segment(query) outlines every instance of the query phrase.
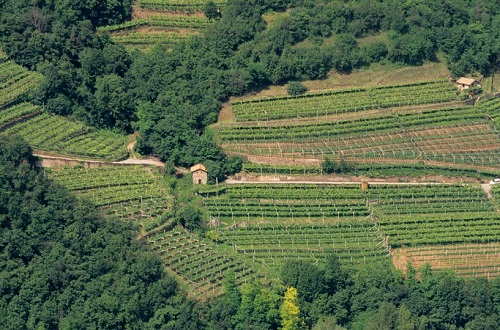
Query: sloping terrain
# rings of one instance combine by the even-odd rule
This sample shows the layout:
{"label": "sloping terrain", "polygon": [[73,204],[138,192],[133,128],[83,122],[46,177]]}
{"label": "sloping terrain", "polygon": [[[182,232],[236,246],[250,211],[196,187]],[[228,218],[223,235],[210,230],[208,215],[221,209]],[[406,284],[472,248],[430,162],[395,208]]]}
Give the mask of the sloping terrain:
{"label": "sloping terrain", "polygon": [[[479,185],[429,184],[378,184],[362,190],[360,185],[266,184],[243,184],[229,185],[216,191],[208,191],[204,194],[204,204],[211,216],[219,226],[219,232],[225,243],[244,256],[258,262],[272,274],[288,259],[307,260],[320,265],[333,255],[338,257],[344,266],[356,268],[391,256],[396,266],[405,270],[407,260],[419,268],[427,261],[437,268],[450,268],[465,276],[484,276],[491,278],[500,275],[497,253],[500,240],[500,214]],[[479,254],[478,258],[473,261],[473,254]]]}
{"label": "sloping terrain", "polygon": [[20,135],[37,151],[51,154],[108,160],[119,160],[127,157],[126,138],[110,131],[97,130],[77,121],[73,121],[61,116],[46,113],[42,107],[25,102],[21,102],[26,94],[42,81],[43,76],[25,69],[11,61],[0,58],[0,135]]}
{"label": "sloping terrain", "polygon": [[252,162],[267,164],[318,164],[327,157],[338,161],[342,160],[354,163],[373,163],[414,164],[423,163],[435,166],[498,170],[500,165],[500,138],[498,132],[498,119],[500,111],[500,99],[482,101],[476,106],[461,102],[452,84],[446,81],[431,81],[406,85],[355,89],[306,94],[298,97],[279,97],[233,102],[231,106],[236,118],[234,123],[219,123],[214,126],[222,146],[227,152],[247,156]]}
{"label": "sloping terrain", "polygon": [[192,36],[199,35],[211,22],[200,11],[203,5],[192,5],[188,2],[184,3],[178,3],[172,0],[173,6],[169,6],[168,1],[158,2],[150,2],[146,1],[134,6],[133,19],[124,23],[117,25],[104,26],[99,28],[99,32],[108,32],[115,43],[123,45],[130,49],[146,49],[158,44],[171,47],[187,39]]}

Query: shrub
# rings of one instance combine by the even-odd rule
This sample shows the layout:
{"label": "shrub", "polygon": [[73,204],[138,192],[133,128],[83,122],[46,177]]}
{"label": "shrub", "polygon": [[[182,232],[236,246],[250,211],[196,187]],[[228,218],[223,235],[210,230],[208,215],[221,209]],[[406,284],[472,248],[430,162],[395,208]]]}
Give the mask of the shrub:
{"label": "shrub", "polygon": [[288,94],[292,96],[295,96],[303,94],[307,91],[307,89],[304,85],[299,82],[295,81],[291,81],[293,82],[289,82],[287,89]]}

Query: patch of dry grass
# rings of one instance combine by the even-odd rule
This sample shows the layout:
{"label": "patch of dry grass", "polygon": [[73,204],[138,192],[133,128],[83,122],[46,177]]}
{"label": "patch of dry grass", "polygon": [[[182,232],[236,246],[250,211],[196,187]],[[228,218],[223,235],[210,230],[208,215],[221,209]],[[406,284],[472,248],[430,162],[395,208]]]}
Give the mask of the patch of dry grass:
{"label": "patch of dry grass", "polygon": [[[315,92],[334,89],[342,89],[358,87],[369,87],[387,85],[393,85],[434,80],[450,77],[451,73],[443,62],[430,62],[420,66],[415,66],[401,67],[391,64],[373,64],[368,68],[355,70],[349,74],[344,74],[334,71],[330,72],[325,79],[307,81],[301,82],[307,87],[310,92]],[[287,95],[287,85],[272,85],[259,90],[253,91],[242,96],[231,98],[231,101],[237,101],[278,96]]]}

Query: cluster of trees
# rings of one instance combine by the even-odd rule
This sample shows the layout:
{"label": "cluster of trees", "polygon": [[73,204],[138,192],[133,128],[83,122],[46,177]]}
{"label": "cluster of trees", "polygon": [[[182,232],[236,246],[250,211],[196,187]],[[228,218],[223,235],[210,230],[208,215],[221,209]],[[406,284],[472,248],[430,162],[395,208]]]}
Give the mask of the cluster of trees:
{"label": "cluster of trees", "polygon": [[[219,178],[231,171],[223,166],[227,158],[206,127],[215,122],[222,102],[232,95],[239,95],[259,86],[324,77],[332,69],[347,72],[355,68],[381,61],[409,64],[418,64],[436,57],[436,52],[441,51],[446,55],[453,73],[457,75],[478,70],[486,74],[498,69],[500,48],[500,8],[490,1],[426,0],[401,2],[394,0],[369,1],[339,0],[332,1],[300,0],[229,0],[221,15],[215,15],[213,5],[206,5],[215,20],[203,36],[195,37],[169,51],[160,47],[148,52],[128,52],[122,47],[113,44],[107,34],[95,34],[95,28],[100,25],[121,22],[131,17],[131,0],[97,1],[82,0],[26,1],[2,0],[0,4],[0,46],[19,63],[43,73],[47,80],[33,93],[32,99],[52,112],[76,117],[96,127],[109,128],[126,133],[136,130],[140,132],[138,148],[143,154],[155,154],[178,165],[188,166],[201,161],[209,163]],[[387,37],[359,45],[357,38],[385,32]],[[268,25],[261,15],[271,10],[285,11]],[[302,91],[292,88],[293,94]]]}
{"label": "cluster of trees", "polygon": [[[347,272],[341,266],[336,257],[330,257],[324,268],[320,269],[311,263],[296,260],[285,262],[281,272],[282,285],[272,287],[264,287],[258,283],[247,284],[239,289],[233,285],[227,283],[225,294],[211,301],[207,327],[211,329],[279,329],[328,329],[385,329],[411,330],[422,329],[497,329],[500,325],[500,277],[490,282],[483,278],[463,280],[448,272],[435,272],[425,265],[418,273],[409,266],[405,276],[393,270],[388,263],[369,265],[357,272]],[[295,288],[298,297],[293,301],[293,296],[286,288]],[[293,311],[298,312],[298,317],[293,318]],[[294,326],[286,328],[287,322]]]}
{"label": "cluster of trees", "polygon": [[195,303],[187,299],[180,289],[175,279],[164,271],[161,260],[144,245],[134,239],[135,233],[129,225],[101,218],[93,205],[78,200],[62,187],[54,184],[47,179],[43,172],[37,169],[29,146],[18,137],[0,138],[0,328],[5,329],[119,329],[123,328],[156,329],[163,327],[170,329],[192,329],[201,328],[195,309]]}

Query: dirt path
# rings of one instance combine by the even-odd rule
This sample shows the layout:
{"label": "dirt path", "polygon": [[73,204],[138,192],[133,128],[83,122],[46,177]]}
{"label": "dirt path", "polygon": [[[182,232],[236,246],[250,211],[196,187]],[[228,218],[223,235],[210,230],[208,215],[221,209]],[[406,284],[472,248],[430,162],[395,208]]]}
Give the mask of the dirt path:
{"label": "dirt path", "polygon": [[163,167],[165,164],[162,162],[158,160],[148,159],[143,159],[129,158],[127,159],[122,161],[116,162],[112,162],[112,164],[116,164],[133,165],[151,165],[159,167]]}
{"label": "dirt path", "polygon": [[149,165],[159,167],[164,167],[164,163],[158,160],[150,159],[138,159],[132,157],[122,161],[118,161],[112,162],[100,160],[87,159],[75,158],[59,156],[48,155],[40,153],[34,153],[34,156],[38,157],[42,159],[41,166],[44,167],[74,166],[82,163],[87,167],[111,166],[116,165]]}
{"label": "dirt path", "polygon": [[492,200],[493,198],[491,194],[491,189],[492,189],[490,184],[486,183],[485,184],[481,184],[481,186],[485,193],[487,194],[488,198],[488,199]]}
{"label": "dirt path", "polygon": [[[261,183],[270,184],[307,184],[330,185],[338,185],[357,184],[361,184],[362,181],[317,181],[293,180],[289,181],[269,180],[255,180],[251,181],[243,180],[227,179],[225,182],[228,184],[257,184]],[[377,181],[369,181],[368,184],[371,185],[449,185],[454,183],[430,182],[411,182],[383,181],[385,182]]]}

